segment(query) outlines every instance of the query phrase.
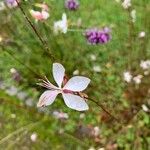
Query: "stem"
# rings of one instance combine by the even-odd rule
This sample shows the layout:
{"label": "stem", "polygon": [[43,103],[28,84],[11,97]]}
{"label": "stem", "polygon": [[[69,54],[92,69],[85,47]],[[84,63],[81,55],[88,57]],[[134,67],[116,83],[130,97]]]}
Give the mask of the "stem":
{"label": "stem", "polygon": [[98,106],[107,114],[115,120],[115,121],[120,122],[120,120],[112,115],[112,114],[105,109],[104,106],[97,101],[93,100],[95,99],[89,98],[85,98],[93,102]]}
{"label": "stem", "polygon": [[49,51],[48,45],[46,41],[42,39],[42,38],[37,30],[33,24],[27,16],[21,5],[18,1],[19,0],[15,0],[17,3],[23,15],[33,30],[34,32],[37,36],[41,42],[44,47],[44,49],[45,49],[47,54],[53,59],[54,62],[55,60],[55,58]]}
{"label": "stem", "polygon": [[39,122],[32,123],[23,127],[20,128],[13,132],[9,134],[1,140],[0,141],[0,146],[2,144],[14,136],[25,130],[30,129],[39,124],[40,123],[42,122],[37,121]]}
{"label": "stem", "polygon": [[38,78],[44,78],[42,76],[37,73],[35,73],[37,72],[33,70],[33,69],[26,65],[24,64],[26,63],[22,62],[10,52],[6,50],[4,50],[4,48],[1,44],[0,46],[2,47],[3,51],[10,55],[12,58],[25,67],[31,72]]}

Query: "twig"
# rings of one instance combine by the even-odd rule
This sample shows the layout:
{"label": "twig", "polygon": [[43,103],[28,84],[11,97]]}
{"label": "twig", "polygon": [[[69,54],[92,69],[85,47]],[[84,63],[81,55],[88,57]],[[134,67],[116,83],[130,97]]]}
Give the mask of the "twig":
{"label": "twig", "polygon": [[104,108],[104,106],[97,101],[94,100],[94,99],[87,97],[89,98],[85,98],[93,102],[98,106],[107,114],[111,117],[116,121],[120,123],[120,120],[114,116]]}
{"label": "twig", "polygon": [[33,30],[34,32],[37,36],[41,42],[44,47],[44,49],[45,49],[47,54],[53,59],[54,62],[55,58],[49,51],[49,49],[46,41],[42,39],[42,38],[37,30],[33,24],[27,16],[21,5],[18,1],[19,0],[15,0],[17,3],[23,15]]}
{"label": "twig", "polygon": [[39,122],[32,123],[20,128],[13,132],[9,134],[1,140],[0,141],[0,146],[2,144],[17,134],[18,134],[26,129],[30,129],[37,125],[37,124],[41,123],[41,121],[37,121]]}

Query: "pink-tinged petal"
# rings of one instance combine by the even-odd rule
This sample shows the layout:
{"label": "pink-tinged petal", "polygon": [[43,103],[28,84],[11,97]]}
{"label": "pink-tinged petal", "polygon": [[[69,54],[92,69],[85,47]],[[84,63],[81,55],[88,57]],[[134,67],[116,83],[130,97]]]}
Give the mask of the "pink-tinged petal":
{"label": "pink-tinged petal", "polygon": [[82,91],[87,88],[88,84],[90,83],[90,79],[85,77],[79,76],[74,76],[76,77],[72,77],[66,84],[66,85],[62,88],[65,89],[76,92]]}
{"label": "pink-tinged petal", "polygon": [[41,20],[43,19],[42,13],[38,11],[30,10],[30,13],[34,19]]}
{"label": "pink-tinged petal", "polygon": [[43,20],[44,18],[45,20],[48,19],[49,15],[49,13],[48,12],[43,10],[41,13],[42,13]]}
{"label": "pink-tinged petal", "polygon": [[60,87],[61,89],[61,87],[65,73],[65,69],[62,65],[58,63],[54,63],[53,66],[53,76],[55,81],[58,85]]}
{"label": "pink-tinged petal", "polygon": [[87,104],[84,99],[79,96],[71,94],[67,94],[63,93],[62,96],[63,94],[64,101],[67,106],[72,109],[79,111],[84,111],[89,109],[88,105]]}
{"label": "pink-tinged petal", "polygon": [[54,101],[56,97],[59,93],[59,91],[55,90],[54,91],[50,90],[45,91],[41,96],[40,95],[39,101],[37,105],[37,107],[41,107],[49,105],[51,105]]}

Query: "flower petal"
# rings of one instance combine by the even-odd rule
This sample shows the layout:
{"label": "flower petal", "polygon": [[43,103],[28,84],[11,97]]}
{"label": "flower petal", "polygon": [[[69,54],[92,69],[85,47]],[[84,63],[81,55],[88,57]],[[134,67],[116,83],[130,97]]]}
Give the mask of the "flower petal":
{"label": "flower petal", "polygon": [[66,84],[63,89],[67,89],[68,90],[77,92],[82,91],[85,89],[86,89],[86,88],[90,82],[90,79],[85,77],[79,76],[74,76],[76,77],[72,77]]}
{"label": "flower petal", "polygon": [[60,87],[61,89],[61,87],[65,73],[65,69],[61,64],[57,63],[53,63],[53,76],[55,81],[58,85]]}
{"label": "flower petal", "polygon": [[84,99],[79,96],[71,94],[67,94],[63,93],[62,96],[63,94],[64,101],[67,106],[72,109],[79,111],[84,111],[89,109],[88,105],[87,104]]}
{"label": "flower petal", "polygon": [[40,95],[39,101],[37,105],[37,107],[40,107],[50,105],[53,103],[56,97],[59,93],[59,91],[55,90],[54,91],[50,90],[45,91],[41,96]]}

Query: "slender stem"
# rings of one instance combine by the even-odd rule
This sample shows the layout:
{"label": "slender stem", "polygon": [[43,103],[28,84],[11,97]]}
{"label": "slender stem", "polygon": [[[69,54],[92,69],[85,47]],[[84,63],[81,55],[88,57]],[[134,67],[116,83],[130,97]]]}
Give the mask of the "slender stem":
{"label": "slender stem", "polygon": [[10,55],[12,58],[25,67],[31,72],[38,78],[44,78],[42,76],[37,73],[35,72],[37,71],[35,71],[24,63],[22,62],[10,52],[4,49],[4,48],[1,44],[0,46],[1,46],[3,51]]}
{"label": "slender stem", "polygon": [[34,32],[37,36],[43,45],[45,50],[46,50],[46,52],[53,60],[54,62],[55,60],[55,58],[49,51],[48,45],[46,41],[42,39],[42,38],[39,33],[35,27],[26,14],[21,5],[18,1],[19,0],[15,0],[17,3],[23,15],[33,30]]}
{"label": "slender stem", "polygon": [[13,132],[7,135],[7,136],[0,140],[0,146],[2,144],[14,136],[27,129],[30,129],[42,122],[39,121],[38,122],[32,123],[20,128]]}
{"label": "slender stem", "polygon": [[94,100],[94,99],[87,97],[89,98],[85,98],[93,102],[98,106],[107,114],[115,120],[115,121],[120,122],[120,120],[112,115],[112,114],[105,109],[104,106],[97,101]]}

